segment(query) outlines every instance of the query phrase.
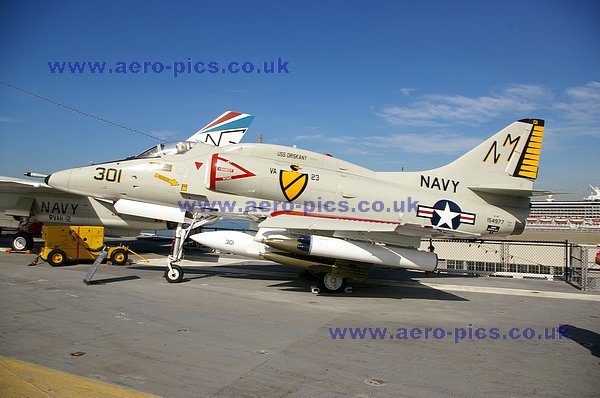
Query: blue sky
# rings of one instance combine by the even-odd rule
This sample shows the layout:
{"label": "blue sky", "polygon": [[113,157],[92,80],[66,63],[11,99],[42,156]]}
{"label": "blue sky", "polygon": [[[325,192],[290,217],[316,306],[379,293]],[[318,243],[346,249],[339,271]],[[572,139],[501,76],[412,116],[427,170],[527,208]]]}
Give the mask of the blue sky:
{"label": "blue sky", "polygon": [[[292,145],[329,154],[381,171],[430,169],[449,162],[514,120],[529,117],[546,119],[546,131],[537,188],[573,192],[573,199],[587,195],[587,184],[600,185],[600,2],[576,1],[402,1],[359,2],[349,1],[294,2],[161,2],[23,1],[0,4],[0,80],[128,127],[171,140],[186,138],[228,108],[257,116],[244,140],[253,141],[262,133],[266,143]],[[156,141],[77,114],[0,85],[0,175],[19,176],[26,170],[46,172],[123,157],[141,152]],[[104,61],[111,67],[117,62],[184,62],[190,59],[224,65],[232,61],[260,63],[280,59],[288,63],[288,74],[183,74],[175,78],[171,73],[123,74],[50,74],[47,61]]]}

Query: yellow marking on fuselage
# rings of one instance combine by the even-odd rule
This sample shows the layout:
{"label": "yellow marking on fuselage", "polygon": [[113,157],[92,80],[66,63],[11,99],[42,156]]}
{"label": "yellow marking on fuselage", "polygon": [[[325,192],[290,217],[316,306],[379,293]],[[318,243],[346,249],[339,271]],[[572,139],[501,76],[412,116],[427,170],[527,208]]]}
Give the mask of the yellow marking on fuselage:
{"label": "yellow marking on fuselage", "polygon": [[180,184],[174,179],[172,179],[162,175],[158,173],[157,173],[153,175],[155,176],[154,177],[160,180],[164,181],[168,183],[172,186],[177,186]]}

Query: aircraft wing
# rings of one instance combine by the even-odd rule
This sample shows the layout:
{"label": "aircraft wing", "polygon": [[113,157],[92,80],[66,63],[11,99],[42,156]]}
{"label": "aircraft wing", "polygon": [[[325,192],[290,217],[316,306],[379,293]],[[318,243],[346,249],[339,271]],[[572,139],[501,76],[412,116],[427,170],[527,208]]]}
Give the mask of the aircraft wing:
{"label": "aircraft wing", "polygon": [[44,183],[28,180],[10,177],[0,176],[0,192],[4,194],[13,194],[9,200],[6,195],[1,196],[0,205],[0,212],[7,217],[30,217],[32,206],[36,195],[42,192],[46,193],[55,192],[59,192]]}
{"label": "aircraft wing", "polygon": [[187,139],[187,141],[200,142],[210,145],[222,147],[226,145],[239,143],[248,129],[254,117],[248,114],[231,111],[227,111],[211,122]]}
{"label": "aircraft wing", "polygon": [[431,226],[424,227],[420,225],[398,222],[386,222],[349,218],[338,218],[323,216],[308,215],[298,212],[290,212],[286,214],[275,214],[259,224],[260,228],[284,229],[296,233],[309,231],[313,233],[332,236],[343,237],[354,240],[373,241],[404,246],[410,246],[424,238],[454,238],[471,239],[479,237],[480,235]]}
{"label": "aircraft wing", "polygon": [[371,222],[354,219],[343,219],[324,217],[285,214],[269,218],[258,225],[262,228],[278,228],[290,230],[335,231],[379,232],[395,232],[400,223]]}
{"label": "aircraft wing", "polygon": [[44,183],[35,181],[16,178],[12,177],[0,176],[0,191],[6,193],[21,193],[25,194],[29,193],[48,192],[57,191],[53,188],[52,188]]}

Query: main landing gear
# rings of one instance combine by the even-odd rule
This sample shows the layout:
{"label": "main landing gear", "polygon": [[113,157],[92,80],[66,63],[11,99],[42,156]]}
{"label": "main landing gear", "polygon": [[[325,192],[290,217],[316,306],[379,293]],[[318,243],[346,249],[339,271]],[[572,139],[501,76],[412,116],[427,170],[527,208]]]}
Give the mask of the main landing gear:
{"label": "main landing gear", "polygon": [[212,216],[204,214],[198,214],[200,215],[195,215],[191,223],[178,223],[175,235],[175,240],[173,245],[172,252],[167,259],[167,268],[165,269],[164,276],[169,283],[178,283],[182,281],[184,274],[184,272],[181,266],[174,264],[181,260],[183,252],[183,245],[191,230],[195,229],[215,221],[220,217],[216,216]]}
{"label": "main landing gear", "polygon": [[33,237],[30,233],[21,231],[15,234],[11,242],[11,248],[16,251],[24,251],[33,249],[34,245],[34,241]]}
{"label": "main landing gear", "polygon": [[321,272],[317,274],[318,286],[311,286],[311,291],[313,294],[328,293],[335,294],[343,292],[347,294],[353,293],[353,287],[347,285],[347,278],[328,272]]}
{"label": "main landing gear", "polygon": [[345,278],[338,276],[329,272],[327,273],[319,273],[318,277],[318,281],[319,287],[323,292],[332,293],[336,293],[340,292],[344,289],[346,282]]}

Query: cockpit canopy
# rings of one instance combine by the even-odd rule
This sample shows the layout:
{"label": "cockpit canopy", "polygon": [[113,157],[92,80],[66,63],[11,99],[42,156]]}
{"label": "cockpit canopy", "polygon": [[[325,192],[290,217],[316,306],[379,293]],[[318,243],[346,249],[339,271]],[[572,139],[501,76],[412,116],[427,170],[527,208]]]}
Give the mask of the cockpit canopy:
{"label": "cockpit canopy", "polygon": [[188,151],[197,143],[189,141],[181,141],[177,142],[171,142],[158,144],[144,151],[136,156],[132,157],[132,159],[155,158],[163,156],[173,155],[186,153]]}

